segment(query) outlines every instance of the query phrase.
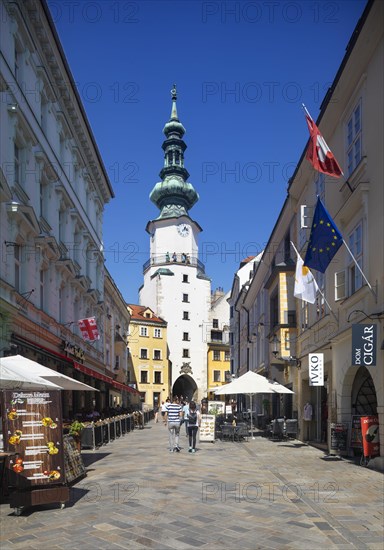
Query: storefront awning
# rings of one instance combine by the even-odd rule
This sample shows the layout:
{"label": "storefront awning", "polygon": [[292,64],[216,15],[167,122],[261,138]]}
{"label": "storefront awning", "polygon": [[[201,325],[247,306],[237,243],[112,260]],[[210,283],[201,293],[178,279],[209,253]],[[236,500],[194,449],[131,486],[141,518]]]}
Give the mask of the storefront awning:
{"label": "storefront awning", "polygon": [[107,376],[81,364],[73,361],[74,368],[79,371],[87,375],[97,379],[101,380],[106,383],[121,391],[126,391],[134,394],[138,394],[137,390],[125,384],[118,382]]}

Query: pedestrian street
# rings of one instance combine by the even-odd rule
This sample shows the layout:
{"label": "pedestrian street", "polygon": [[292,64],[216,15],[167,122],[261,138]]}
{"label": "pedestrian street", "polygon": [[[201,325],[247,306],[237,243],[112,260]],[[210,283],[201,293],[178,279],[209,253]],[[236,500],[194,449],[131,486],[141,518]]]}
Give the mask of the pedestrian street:
{"label": "pedestrian street", "polygon": [[243,442],[221,441],[197,443],[197,454],[189,454],[184,428],[180,433],[181,453],[170,453],[168,447],[168,429],[160,422],[151,421],[141,430],[136,430],[94,451],[88,450],[82,453],[88,475],[71,488],[71,499],[64,509],[55,504],[26,509],[18,518],[5,500],[0,506],[1,532],[0,546],[2,550],[31,549],[77,549],[86,550],[124,548],[179,549],[300,549],[381,549],[383,537],[383,475],[347,460],[324,460],[324,452],[295,440],[273,441],[258,435]]}

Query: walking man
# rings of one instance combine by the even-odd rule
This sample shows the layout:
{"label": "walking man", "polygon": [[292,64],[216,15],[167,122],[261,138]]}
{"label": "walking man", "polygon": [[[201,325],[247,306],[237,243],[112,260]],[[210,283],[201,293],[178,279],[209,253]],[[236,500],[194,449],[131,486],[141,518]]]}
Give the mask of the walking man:
{"label": "walking man", "polygon": [[178,402],[175,396],[172,397],[172,403],[168,405],[166,414],[167,418],[168,427],[169,435],[169,452],[180,452],[179,442],[180,426],[183,414],[182,411],[182,406]]}

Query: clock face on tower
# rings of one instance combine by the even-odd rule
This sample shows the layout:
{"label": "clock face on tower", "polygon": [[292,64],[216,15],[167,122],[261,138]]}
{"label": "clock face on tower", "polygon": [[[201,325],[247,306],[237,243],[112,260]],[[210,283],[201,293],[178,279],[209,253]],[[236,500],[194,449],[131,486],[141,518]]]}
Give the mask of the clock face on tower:
{"label": "clock face on tower", "polygon": [[188,236],[190,229],[188,225],[184,223],[182,223],[178,225],[177,228],[179,234],[184,237]]}

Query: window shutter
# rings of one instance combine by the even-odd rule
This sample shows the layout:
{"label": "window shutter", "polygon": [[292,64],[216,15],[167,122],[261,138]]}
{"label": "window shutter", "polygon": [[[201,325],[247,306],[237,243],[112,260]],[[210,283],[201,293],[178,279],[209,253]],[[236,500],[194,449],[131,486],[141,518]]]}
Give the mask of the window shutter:
{"label": "window shutter", "polygon": [[346,270],[341,270],[343,271],[336,272],[335,275],[335,301],[341,300],[346,298]]}

